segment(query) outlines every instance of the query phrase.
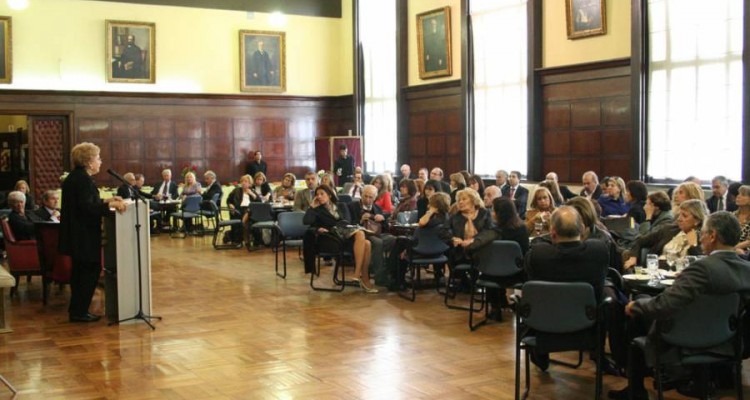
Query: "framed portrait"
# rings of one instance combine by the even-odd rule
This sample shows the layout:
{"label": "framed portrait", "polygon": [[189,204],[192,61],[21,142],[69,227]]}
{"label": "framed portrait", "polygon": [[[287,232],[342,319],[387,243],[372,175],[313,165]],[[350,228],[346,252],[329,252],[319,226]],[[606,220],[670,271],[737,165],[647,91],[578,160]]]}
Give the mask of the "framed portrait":
{"label": "framed portrait", "polygon": [[567,31],[568,39],[575,39],[606,34],[606,19],[605,0],[566,0],[566,11]]}
{"label": "framed portrait", "polygon": [[240,77],[241,85],[240,90],[244,92],[282,92],[286,91],[285,48],[285,32],[241,30],[239,34],[240,42]]}
{"label": "framed portrait", "polygon": [[421,13],[417,15],[417,41],[419,72],[420,79],[427,79],[452,75],[451,30],[451,16],[450,7],[447,6],[442,8]]}
{"label": "framed portrait", "polygon": [[0,16],[0,24],[2,25],[0,31],[1,38],[0,39],[0,46],[3,46],[0,50],[0,57],[3,57],[0,61],[0,83],[12,83],[12,24],[11,17],[5,16]]}
{"label": "framed portrait", "polygon": [[155,23],[124,21],[106,20],[106,63],[107,83],[155,83]]}

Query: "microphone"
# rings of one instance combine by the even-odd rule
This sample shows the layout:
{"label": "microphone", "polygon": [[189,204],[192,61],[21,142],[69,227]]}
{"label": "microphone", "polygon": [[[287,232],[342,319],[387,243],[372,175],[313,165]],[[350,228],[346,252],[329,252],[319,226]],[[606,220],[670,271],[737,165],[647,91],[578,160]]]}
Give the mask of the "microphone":
{"label": "microphone", "polygon": [[118,180],[124,183],[129,185],[127,181],[120,175],[118,173],[111,169],[108,169],[107,172],[108,173],[112,176],[114,177]]}

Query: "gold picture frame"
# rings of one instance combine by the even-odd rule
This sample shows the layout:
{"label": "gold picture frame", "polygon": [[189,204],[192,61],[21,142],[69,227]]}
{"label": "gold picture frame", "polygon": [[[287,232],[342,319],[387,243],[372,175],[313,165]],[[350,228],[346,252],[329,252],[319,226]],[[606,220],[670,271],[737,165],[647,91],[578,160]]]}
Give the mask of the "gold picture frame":
{"label": "gold picture frame", "polygon": [[106,20],[106,74],[108,83],[155,83],[155,23],[127,21]]}
{"label": "gold picture frame", "polygon": [[286,91],[285,42],[285,32],[243,30],[239,31],[240,46],[240,91],[245,92],[282,92]]}
{"label": "gold picture frame", "polygon": [[576,39],[606,34],[606,11],[605,0],[566,0],[566,11],[567,31],[568,39]]}
{"label": "gold picture frame", "polygon": [[417,15],[417,43],[419,71],[419,75],[420,79],[427,79],[448,76],[452,75],[451,27],[451,10],[449,6],[421,13]]}
{"label": "gold picture frame", "polygon": [[0,83],[5,83],[7,84],[12,82],[12,18],[8,16],[0,16],[0,26],[1,24],[0,34],[3,38],[0,38],[0,46],[3,46],[0,50],[0,57],[3,57],[0,61]]}

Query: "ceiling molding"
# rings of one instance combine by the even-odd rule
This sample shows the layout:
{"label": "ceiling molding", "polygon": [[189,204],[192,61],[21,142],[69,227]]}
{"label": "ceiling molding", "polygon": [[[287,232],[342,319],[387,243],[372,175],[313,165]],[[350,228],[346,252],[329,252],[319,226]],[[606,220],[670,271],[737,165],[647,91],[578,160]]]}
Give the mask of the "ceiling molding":
{"label": "ceiling molding", "polygon": [[257,12],[269,13],[279,11],[285,14],[335,18],[341,18],[342,14],[342,10],[341,1],[331,0],[87,0],[90,1],[102,1],[124,3],[154,5],[186,7],[197,8]]}

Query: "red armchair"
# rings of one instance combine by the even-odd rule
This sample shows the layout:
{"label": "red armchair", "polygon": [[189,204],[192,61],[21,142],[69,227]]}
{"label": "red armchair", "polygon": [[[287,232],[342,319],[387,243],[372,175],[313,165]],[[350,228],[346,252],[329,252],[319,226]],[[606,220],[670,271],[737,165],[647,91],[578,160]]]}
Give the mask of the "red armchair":
{"label": "red armchair", "polygon": [[54,282],[61,286],[70,283],[72,264],[72,260],[70,256],[59,253],[58,248],[60,229],[60,224],[52,222],[44,222],[40,223],[35,223],[35,234],[39,258],[41,265],[43,280],[43,304],[46,305],[48,301],[49,291],[50,284]]}
{"label": "red armchair", "polygon": [[29,282],[32,275],[41,275],[41,267],[38,253],[36,240],[27,240],[17,241],[11,229],[7,218],[1,218],[0,222],[3,231],[5,247],[8,259],[9,272],[16,278],[16,286],[9,291],[11,297],[16,293],[21,275],[26,275]]}

